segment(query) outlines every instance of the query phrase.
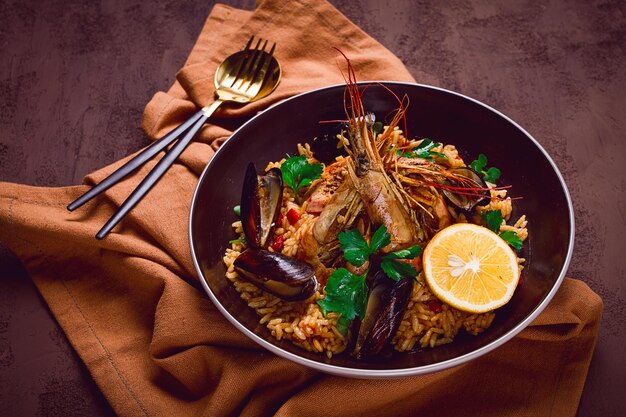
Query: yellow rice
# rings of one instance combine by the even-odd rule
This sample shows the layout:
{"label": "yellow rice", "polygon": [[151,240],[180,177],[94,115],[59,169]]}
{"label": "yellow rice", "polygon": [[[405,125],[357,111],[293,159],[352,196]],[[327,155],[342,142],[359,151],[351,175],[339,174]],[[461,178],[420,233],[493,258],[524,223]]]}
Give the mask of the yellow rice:
{"label": "yellow rice", "polygon": [[[324,354],[329,358],[345,350],[348,340],[337,328],[338,313],[329,312],[325,318],[316,302],[323,297],[321,284],[316,293],[304,301],[285,301],[260,289],[239,277],[233,266],[234,261],[245,248],[242,243],[233,242],[222,258],[227,269],[226,276],[233,284],[235,289],[259,317],[259,323],[264,324],[277,340],[288,340],[305,350]],[[393,347],[400,352],[423,348],[432,348],[452,341],[461,328],[473,335],[478,335],[490,326],[495,316],[494,312],[471,314],[456,309],[440,301],[432,294],[420,273],[414,282],[411,297],[398,329],[392,340]],[[298,205],[290,188],[285,188],[281,210],[283,222],[275,227],[274,234],[285,238],[281,253],[291,257],[296,255],[300,241],[305,234],[310,233],[317,217],[306,212],[304,207]],[[483,207],[477,207],[477,211],[500,210],[505,220],[509,220],[512,210],[511,199],[506,197],[506,190],[491,190],[492,197],[498,197]],[[515,232],[524,241],[528,236],[526,216],[521,216],[513,226],[502,225],[501,229]],[[465,166],[454,145],[447,145],[434,150],[445,153],[448,161],[454,161],[454,166]],[[292,226],[285,215],[292,208],[300,214],[300,219]],[[450,208],[450,213],[456,222],[467,222],[463,213],[457,213]],[[312,157],[308,145],[298,145],[299,153]],[[243,237],[241,220],[232,224],[236,233]],[[277,162],[270,162],[266,168],[280,167],[285,159]],[[520,270],[525,259],[519,258]],[[402,135],[402,131],[395,129],[394,134]]]}
{"label": "yellow rice", "polygon": [[[223,260],[227,269],[226,276],[234,285],[235,289],[240,293],[240,297],[247,302],[248,306],[255,309],[260,318],[260,324],[264,324],[275,338],[279,340],[289,340],[300,347],[307,350],[325,354],[329,358],[345,349],[347,340],[336,327],[338,314],[330,312],[324,317],[316,301],[321,298],[320,289],[308,299],[304,301],[286,301],[263,291],[252,284],[240,278],[234,268],[234,262],[244,248],[240,242],[233,242],[224,256]],[[286,188],[283,199],[282,215],[282,224],[277,225],[274,234],[284,236],[284,246],[280,252],[288,256],[295,256],[299,242],[304,233],[308,233],[316,220],[316,216],[302,212],[301,207],[296,204],[292,193]],[[301,216],[297,223],[291,226],[285,213],[294,208]],[[240,220],[232,224],[235,232],[244,237]],[[269,250],[274,251],[270,246]]]}

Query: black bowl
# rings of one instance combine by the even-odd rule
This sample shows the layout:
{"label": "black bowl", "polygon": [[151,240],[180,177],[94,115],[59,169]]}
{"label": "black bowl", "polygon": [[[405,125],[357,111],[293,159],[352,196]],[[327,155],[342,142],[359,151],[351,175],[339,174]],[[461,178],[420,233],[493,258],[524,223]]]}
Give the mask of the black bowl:
{"label": "black bowl", "polygon": [[[573,208],[564,180],[552,160],[536,140],[511,119],[481,102],[453,92],[429,86],[405,83],[383,82],[399,96],[407,95],[411,102],[407,112],[408,133],[411,138],[428,137],[435,141],[456,145],[465,161],[470,161],[482,152],[488,156],[489,164],[500,168],[502,172],[500,183],[512,185],[511,195],[523,198],[515,201],[512,220],[523,214],[527,214],[529,235],[522,256],[526,258],[521,284],[508,304],[498,310],[493,324],[486,332],[477,337],[459,334],[451,344],[410,353],[395,354],[389,357],[357,361],[348,354],[335,355],[330,361],[325,356],[307,352],[286,341],[274,340],[264,325],[259,325],[255,311],[247,306],[226,278],[222,256],[234,234],[230,225],[235,219],[232,208],[239,203],[246,164],[252,161],[261,169],[270,161],[280,160],[287,153],[296,153],[296,144],[310,141],[319,132],[319,120],[345,119],[343,104],[344,85],[319,89],[290,98],[262,112],[238,129],[213,157],[201,175],[192,203],[190,219],[190,243],[195,265],[204,288],[219,310],[242,332],[272,352],[301,364],[330,373],[360,377],[390,377],[420,374],[448,368],[475,358],[501,345],[521,331],[545,308],[562,282],[572,253],[574,236]],[[398,106],[391,94],[379,85],[373,84],[368,89],[364,97],[365,109],[381,117]]]}

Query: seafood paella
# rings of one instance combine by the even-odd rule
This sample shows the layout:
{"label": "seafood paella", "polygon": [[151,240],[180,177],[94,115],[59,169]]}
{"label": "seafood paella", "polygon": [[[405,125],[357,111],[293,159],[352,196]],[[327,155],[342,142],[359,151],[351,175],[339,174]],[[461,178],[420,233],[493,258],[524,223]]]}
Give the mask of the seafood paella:
{"label": "seafood paella", "polygon": [[361,99],[367,88],[358,87],[348,59],[344,120],[320,120],[325,131],[278,161],[271,161],[260,170],[250,162],[245,174],[240,205],[234,208],[234,237],[224,255],[226,277],[276,339],[289,341],[304,349],[331,357],[344,352],[359,358],[431,348],[451,342],[460,331],[479,336],[493,322],[497,309],[509,301],[518,284],[523,265],[523,244],[528,235],[526,216],[511,220],[514,200],[509,186],[500,184],[500,170],[490,165],[485,153],[466,163],[455,146],[424,138],[409,138],[405,121],[408,102],[396,96],[398,107],[385,116],[366,112]]}

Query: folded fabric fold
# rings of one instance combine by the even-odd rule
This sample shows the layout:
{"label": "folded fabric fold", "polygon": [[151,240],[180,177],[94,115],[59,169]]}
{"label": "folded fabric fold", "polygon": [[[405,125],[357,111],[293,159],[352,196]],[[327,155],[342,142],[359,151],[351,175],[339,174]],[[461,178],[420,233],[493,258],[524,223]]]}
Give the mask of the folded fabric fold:
{"label": "folded fabric fold", "polygon": [[[220,62],[234,51],[242,48],[252,34],[277,43],[276,57],[281,64],[283,72],[281,82],[275,92],[263,99],[245,106],[229,105],[219,110],[213,122],[201,132],[200,139],[208,142],[225,135],[240,123],[241,119],[234,124],[225,119],[246,118],[274,103],[299,93],[330,85],[343,83],[344,79],[337,68],[339,56],[333,47],[339,48],[349,56],[356,70],[364,79],[378,80],[415,81],[399,59],[324,1],[289,0],[281,2],[271,1],[262,2],[254,13],[238,10],[219,4],[215,6],[186,64],[177,75],[177,81],[167,94],[158,92],[146,109],[142,126],[148,135],[154,138],[163,135],[183,120],[180,115],[190,116],[193,111],[188,100],[201,107],[214,100],[213,76]],[[227,131],[219,130],[223,126]]]}
{"label": "folded fabric fold", "polygon": [[159,137],[213,99],[213,72],[223,58],[243,46],[252,33],[277,43],[276,55],[283,68],[283,79],[274,94],[251,105],[225,107],[202,129],[198,143],[193,143],[161,181],[106,239],[97,242],[92,236],[156,163],[152,160],[138,172],[80,210],[70,213],[64,206],[121,165],[128,158],[88,175],[82,187],[46,188],[0,183],[0,240],[19,256],[64,331],[118,416],[334,415],[341,416],[381,415],[494,416],[575,416],[596,339],[602,310],[602,300],[583,282],[567,278],[549,306],[532,324],[511,341],[475,361],[435,374],[392,380],[358,380],[325,375],[268,353],[234,328],[211,303],[198,284],[189,249],[187,228],[191,197],[201,171],[222,142],[240,123],[273,103],[306,90],[345,82],[337,68],[336,46],[350,57],[360,79],[414,81],[408,71],[392,53],[376,42],[324,0],[266,0],[251,12],[216,4],[175,84],[166,92],[157,93],[145,109],[142,127],[151,138]]}

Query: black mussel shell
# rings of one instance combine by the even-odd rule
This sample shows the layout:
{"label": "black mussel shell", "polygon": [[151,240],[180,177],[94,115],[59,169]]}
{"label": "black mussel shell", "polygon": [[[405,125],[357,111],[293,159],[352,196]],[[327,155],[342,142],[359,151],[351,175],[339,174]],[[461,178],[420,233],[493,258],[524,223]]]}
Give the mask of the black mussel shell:
{"label": "black mussel shell", "polygon": [[314,157],[319,161],[326,164],[329,164],[333,162],[337,156],[344,155],[348,155],[340,144],[337,136],[342,130],[347,131],[349,125],[345,122],[333,122],[331,123],[319,123],[319,128],[317,136],[311,141],[310,146]]}
{"label": "black mussel shell", "polygon": [[235,269],[241,276],[261,289],[277,296],[282,299],[292,301],[307,299],[317,291],[318,284],[313,267],[302,261],[278,253],[256,248],[248,248],[239,255],[234,262]]}
{"label": "black mussel shell", "polygon": [[250,162],[247,167],[242,189],[242,195],[240,205],[240,213],[243,229],[248,245],[254,247],[260,246],[261,235],[260,226],[260,206],[258,200],[258,175],[254,164]]}
{"label": "black mussel shell", "polygon": [[396,281],[389,278],[380,268],[375,274],[368,299],[365,316],[362,321],[353,354],[358,358],[375,355],[379,353],[392,339],[398,329],[412,293],[413,279],[409,277]]}
{"label": "black mussel shell", "polygon": [[423,210],[419,210],[416,214],[417,216],[418,222],[424,230],[426,234],[427,240],[430,240],[439,230],[439,220],[429,213]]}
{"label": "black mussel shell", "polygon": [[243,184],[241,202],[240,206],[241,210],[241,217],[243,230],[249,246],[254,247],[265,247],[269,240],[271,233],[279,215],[282,202],[283,188],[282,172],[277,168],[272,168],[264,175],[258,175],[254,164],[252,162],[248,164]]}
{"label": "black mussel shell", "polygon": [[449,170],[456,176],[460,177],[459,180],[451,179],[447,179],[443,184],[455,187],[459,187],[459,189],[442,189],[443,194],[450,203],[456,207],[465,211],[469,212],[477,205],[487,204],[490,200],[490,193],[487,185],[479,175],[471,169],[466,167],[460,167]]}

